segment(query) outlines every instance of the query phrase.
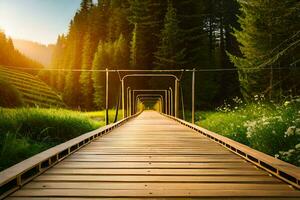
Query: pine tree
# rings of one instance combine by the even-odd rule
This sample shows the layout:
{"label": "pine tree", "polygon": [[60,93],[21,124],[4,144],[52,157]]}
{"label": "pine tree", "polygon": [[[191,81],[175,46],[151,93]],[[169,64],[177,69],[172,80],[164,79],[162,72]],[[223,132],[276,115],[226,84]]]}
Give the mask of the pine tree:
{"label": "pine tree", "polygon": [[111,1],[111,5],[109,14],[110,16],[107,23],[108,37],[108,41],[113,42],[119,39],[120,34],[122,34],[126,41],[128,41],[131,35],[131,29],[129,23],[127,19],[128,13],[128,8],[125,2],[126,1],[115,0]]}
{"label": "pine tree", "polygon": [[[113,55],[112,45],[109,43],[104,43],[100,42],[98,46],[98,48],[93,61],[93,70],[104,70],[110,66],[112,65],[112,59],[111,55]],[[105,92],[105,73],[97,71],[93,71],[92,77],[93,81],[94,91],[94,102],[98,109],[103,109],[105,105],[104,106],[105,98],[104,96]]]}
{"label": "pine tree", "polygon": [[[69,33],[69,49],[68,49],[70,57],[67,61],[68,62],[67,67],[72,70],[81,69],[82,64],[82,60],[84,41],[85,36],[88,30],[88,23],[85,22],[88,18],[90,10],[92,7],[92,0],[82,0],[81,6],[79,11],[75,15],[73,23],[71,25]],[[72,107],[82,107],[82,101],[81,96],[82,98],[80,79],[80,72],[73,71],[69,71],[67,74],[65,83],[64,94],[63,96],[66,103]]]}
{"label": "pine tree", "polygon": [[[66,44],[66,38],[63,34],[60,38],[60,39],[57,44],[57,50],[54,51],[58,54],[57,57],[59,60],[57,61],[57,65],[53,65],[58,69],[62,69],[65,67],[62,64],[65,52]],[[58,71],[58,74],[56,78],[56,88],[59,92],[63,92],[65,81],[65,72],[63,71]]]}
{"label": "pine tree", "polygon": [[128,68],[129,64],[129,51],[128,42],[127,42],[122,34],[120,34],[119,38],[114,43],[114,54],[113,65],[117,68],[121,68],[125,69]]}
{"label": "pine tree", "polygon": [[81,4],[80,5],[80,10],[86,14],[93,5],[93,1],[91,0],[82,0]]}
{"label": "pine tree", "polygon": [[179,27],[181,28],[183,36],[182,37],[182,43],[183,47],[181,48],[186,48],[186,58],[187,64],[191,69],[192,67],[207,66],[208,64],[208,57],[207,53],[208,47],[208,39],[206,33],[204,29],[205,9],[205,2],[202,0],[197,1],[191,0],[173,0],[173,5],[177,11],[177,15],[180,20]]}
{"label": "pine tree", "polygon": [[93,106],[92,96],[93,98],[93,87],[91,77],[91,72],[89,71],[91,69],[93,57],[94,52],[92,48],[93,43],[91,37],[92,36],[88,33],[85,37],[83,48],[83,53],[82,58],[83,56],[82,63],[82,68],[80,69],[86,70],[88,70],[86,71],[81,72],[80,76],[80,80],[82,96],[82,104],[84,109],[91,110]]}
{"label": "pine tree", "polygon": [[55,71],[51,71],[50,74],[50,86],[51,86],[59,92],[62,92],[64,87],[64,85],[65,73],[61,71],[56,71],[57,70],[65,68],[62,65],[62,61],[64,57],[65,49],[65,45],[66,39],[64,35],[60,35],[62,36],[58,36],[57,42],[52,54],[52,58],[51,65],[50,65]]}
{"label": "pine tree", "polygon": [[[289,38],[291,38],[299,28],[299,23],[294,23],[295,21],[299,21],[299,16],[297,13],[297,7],[299,11],[300,5],[297,0],[274,0],[270,1],[254,0],[250,1],[239,1],[241,8],[241,14],[238,22],[241,24],[241,30],[235,30],[234,34],[241,45],[240,49],[242,53],[241,57],[231,55],[232,60],[239,70],[239,77],[244,97],[249,99],[255,95],[268,93],[269,98],[273,97],[276,90],[274,87],[276,83],[280,83],[283,75],[277,77],[273,69],[275,63],[266,64],[273,55],[273,49]],[[255,68],[258,70],[247,70],[250,68]],[[280,62],[276,64],[280,66]],[[267,70],[263,68],[270,68]]]}
{"label": "pine tree", "polygon": [[161,33],[160,38],[160,44],[158,48],[158,50],[155,54],[156,60],[154,63],[155,65],[160,66],[164,68],[169,67],[177,67],[182,66],[185,62],[185,53],[186,49],[181,47],[183,47],[182,40],[182,35],[181,31],[179,27],[179,21],[177,18],[176,10],[173,6],[169,1],[168,9],[165,18],[164,23],[164,27]]}
{"label": "pine tree", "polygon": [[132,67],[139,68],[152,67],[154,59],[154,52],[156,52],[159,39],[158,34],[162,27],[163,23],[163,18],[165,5],[165,1],[153,0],[131,0],[130,3],[130,10],[131,14],[128,19],[133,24],[134,28],[132,35],[131,46],[131,63]]}
{"label": "pine tree", "polygon": [[212,73],[209,75],[213,77],[211,85],[216,85],[216,94],[213,101],[219,104],[223,103],[223,98],[225,97],[230,98],[234,96],[240,95],[239,90],[239,84],[236,71],[226,71],[230,68],[234,68],[234,66],[231,62],[226,52],[239,53],[238,48],[238,44],[235,38],[231,34],[233,28],[238,28],[239,26],[237,22],[238,5],[235,0],[213,0],[209,1],[206,1],[205,5],[207,6],[206,9],[208,14],[205,20],[208,23],[205,23],[205,29],[207,32],[209,40],[209,44],[208,55],[209,66],[213,66],[216,68],[224,69],[225,70],[218,73]]}

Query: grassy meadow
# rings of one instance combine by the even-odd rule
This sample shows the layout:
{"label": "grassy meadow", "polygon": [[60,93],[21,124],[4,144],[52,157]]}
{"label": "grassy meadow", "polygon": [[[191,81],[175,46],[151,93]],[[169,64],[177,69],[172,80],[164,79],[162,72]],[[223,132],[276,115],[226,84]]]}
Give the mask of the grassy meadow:
{"label": "grassy meadow", "polygon": [[300,98],[296,98],[279,104],[267,103],[260,101],[253,103],[247,104],[238,99],[233,105],[226,104],[215,111],[205,112],[197,112],[197,123],[198,125],[251,147],[265,153],[295,165],[300,166]]}
{"label": "grassy meadow", "polygon": [[[103,111],[86,112],[81,113],[85,116],[97,121],[103,121],[104,123],[105,119],[105,110],[101,110]],[[113,123],[115,119],[116,111],[115,109],[110,109],[108,113],[109,113],[109,122],[112,123]],[[122,119],[122,110],[119,110],[118,113],[118,120]]]}
{"label": "grassy meadow", "polygon": [[69,140],[82,134],[88,132],[105,125],[104,121],[95,121],[88,117],[86,113],[79,112],[60,109],[46,109],[30,108],[10,109],[0,108],[0,171],[21,161],[53,146]]}

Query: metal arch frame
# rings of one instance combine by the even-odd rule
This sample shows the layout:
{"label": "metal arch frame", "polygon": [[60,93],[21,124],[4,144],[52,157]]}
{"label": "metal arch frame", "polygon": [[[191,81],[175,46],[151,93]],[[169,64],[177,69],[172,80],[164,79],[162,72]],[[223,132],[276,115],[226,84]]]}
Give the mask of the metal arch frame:
{"label": "metal arch frame", "polygon": [[[118,73],[121,84],[122,89],[121,94],[122,92],[122,100],[123,118],[125,118],[125,93],[124,87],[125,79],[131,77],[151,77],[149,76],[156,77],[171,77],[175,79],[175,86],[174,99],[173,96],[173,91],[171,87],[170,86],[170,91],[167,92],[169,96],[169,101],[171,105],[173,104],[173,98],[174,100],[174,109],[175,107],[174,111],[172,106],[169,106],[169,114],[178,117],[179,103],[179,98],[178,100],[179,94],[179,83],[184,72],[192,72],[192,123],[195,123],[195,74],[197,70],[195,68],[191,70],[183,70],[185,69],[179,70],[110,70],[107,68],[104,70],[97,70],[102,72],[106,72],[106,87],[105,85],[106,90],[105,95],[106,93],[106,104],[105,106],[106,110],[105,119],[107,126],[109,123],[109,117],[108,113],[109,103],[108,99],[109,91],[108,92],[109,86],[109,73],[112,72],[116,72]],[[122,77],[121,78],[120,72],[153,72],[148,74],[129,74]],[[173,74],[153,74],[153,73],[154,72],[162,72],[160,73],[169,72],[181,72],[181,74],[180,78]],[[131,97],[131,92],[130,88],[131,87],[127,88],[127,96],[129,92],[130,99]],[[130,109],[126,114],[131,116],[132,114]],[[126,111],[128,111],[128,107],[127,109]]]}
{"label": "metal arch frame", "polygon": [[180,80],[176,75],[172,74],[129,74],[124,76],[121,78],[121,81],[124,81],[126,78],[131,77],[150,77],[148,76],[155,77],[172,77],[178,80],[179,82]]}
{"label": "metal arch frame", "polygon": [[164,106],[165,114],[168,114],[168,108],[167,110],[168,104],[168,96],[167,98],[168,92],[167,93],[168,89],[161,90],[159,89],[136,89],[138,90],[133,90],[133,107],[135,108],[136,103],[135,92],[164,92],[165,94],[165,96],[164,101],[165,99]]}
{"label": "metal arch frame", "polygon": [[[180,78],[173,74],[129,74],[122,77],[121,77],[119,73],[120,82],[121,80],[122,96],[122,102],[123,118],[127,117],[126,116],[125,107],[125,82],[126,78],[133,77],[171,77],[175,79],[175,117],[178,117],[179,105],[179,86]],[[184,70],[181,70],[181,71],[183,74]],[[182,73],[181,75],[182,77]]]}
{"label": "metal arch frame", "polygon": [[162,113],[162,102],[161,98],[154,99],[140,98],[138,99],[138,103],[142,103],[144,106],[145,102],[150,102],[152,101],[154,103],[158,103],[158,112]]}
{"label": "metal arch frame", "polygon": [[159,103],[158,106],[159,104],[159,112],[162,112],[162,97],[153,97],[155,96],[151,97],[150,96],[148,97],[138,97],[138,101],[141,101],[143,104],[145,101]]}
{"label": "metal arch frame", "polygon": [[162,110],[163,105],[162,103],[164,99],[166,99],[166,97],[164,98],[162,94],[140,94],[135,97],[133,93],[133,99],[134,101],[132,107],[135,114],[137,110],[137,101],[139,98],[140,97],[155,97],[155,96],[159,97],[161,102],[161,107],[160,105],[161,111],[159,112],[162,112],[163,108]]}
{"label": "metal arch frame", "polygon": [[[129,89],[129,95],[127,97],[127,101],[129,102],[129,106],[128,110],[129,112],[129,116],[131,116],[134,112],[134,99],[135,101],[133,94],[133,90]],[[155,94],[151,96],[157,95],[159,94]],[[146,95],[145,93],[144,97]],[[149,95],[151,94],[146,94]]]}
{"label": "metal arch frame", "polygon": [[136,112],[138,112],[141,110],[138,110],[138,105],[141,103],[143,106],[145,102],[148,101],[148,102],[151,101],[157,103],[159,103],[159,108],[158,108],[159,110],[157,111],[162,112],[162,101],[160,97],[154,98],[139,97],[138,99],[137,97],[135,108]]}
{"label": "metal arch frame", "polygon": [[140,101],[144,106],[145,102],[151,102],[155,104],[156,105],[158,105],[158,110],[157,111],[161,113],[162,111],[162,106],[161,99],[160,98],[155,100],[155,99],[150,100],[152,99],[145,99],[141,98],[143,99],[139,99],[139,103]]}

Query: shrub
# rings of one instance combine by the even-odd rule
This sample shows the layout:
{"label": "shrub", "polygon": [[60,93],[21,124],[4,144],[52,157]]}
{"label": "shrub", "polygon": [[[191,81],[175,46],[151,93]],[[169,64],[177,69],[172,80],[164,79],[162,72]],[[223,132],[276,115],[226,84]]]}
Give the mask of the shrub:
{"label": "shrub", "polygon": [[223,107],[216,112],[201,113],[200,118],[199,125],[237,141],[247,145],[253,148],[291,163],[300,166],[300,99],[296,98],[284,103],[278,104],[269,102],[269,103],[259,101],[255,103],[247,104],[242,104],[238,106],[234,106],[226,105],[226,108]]}
{"label": "shrub", "polygon": [[14,86],[3,80],[0,80],[0,107],[8,107],[6,108],[20,107],[24,105],[22,98],[19,92]]}

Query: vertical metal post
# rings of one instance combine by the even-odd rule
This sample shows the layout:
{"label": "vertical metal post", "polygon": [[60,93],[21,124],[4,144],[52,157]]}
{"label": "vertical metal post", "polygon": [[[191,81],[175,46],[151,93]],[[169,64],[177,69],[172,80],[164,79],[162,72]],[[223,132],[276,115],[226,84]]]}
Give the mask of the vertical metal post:
{"label": "vertical metal post", "polygon": [[122,106],[123,120],[126,116],[125,115],[125,90],[124,92],[125,89],[124,84],[124,80],[123,78],[121,82],[122,86]]}
{"label": "vertical metal post", "polygon": [[192,74],[192,123],[195,124],[195,73],[196,71],[194,67]]}
{"label": "vertical metal post", "polygon": [[138,108],[139,100],[140,99],[136,98],[136,113],[138,113]]}
{"label": "vertical metal post", "polygon": [[132,102],[131,97],[132,93],[130,88],[129,93],[129,116],[133,115],[131,114],[132,112],[132,103],[131,105]]}
{"label": "vertical metal post", "polygon": [[185,120],[185,112],[184,101],[184,97],[182,96],[184,96],[182,87],[180,84],[180,89],[181,103],[182,115],[182,119]]}
{"label": "vertical metal post", "polygon": [[178,118],[179,112],[178,113],[179,108],[179,104],[178,100],[179,102],[178,96],[179,98],[179,83],[177,82],[179,82],[176,78],[175,83],[175,117]]}
{"label": "vertical metal post", "polygon": [[132,100],[132,114],[135,114],[135,91],[133,91]]}
{"label": "vertical metal post", "polygon": [[168,93],[166,89],[165,94],[165,114],[168,114]]}
{"label": "vertical metal post", "polygon": [[168,97],[169,107],[169,111],[168,115],[171,115],[171,92],[172,91],[168,90]]}
{"label": "vertical metal post", "polygon": [[170,98],[170,102],[171,106],[169,107],[171,107],[170,112],[171,110],[170,115],[174,116],[174,111],[173,98],[173,92],[172,87],[169,87],[171,96]]}
{"label": "vertical metal post", "polygon": [[109,72],[107,68],[106,69],[106,91],[105,89],[106,93],[105,91],[106,95],[106,99],[105,103],[106,101],[106,107],[105,105],[106,110],[105,115],[105,122],[107,126],[109,123],[109,113],[108,115],[109,109],[108,111],[109,107],[109,104],[108,106],[109,102]]}
{"label": "vertical metal post", "polygon": [[126,115],[128,118],[129,114],[129,93],[130,87],[127,87],[126,94]]}

